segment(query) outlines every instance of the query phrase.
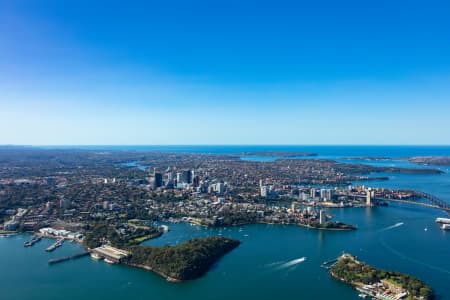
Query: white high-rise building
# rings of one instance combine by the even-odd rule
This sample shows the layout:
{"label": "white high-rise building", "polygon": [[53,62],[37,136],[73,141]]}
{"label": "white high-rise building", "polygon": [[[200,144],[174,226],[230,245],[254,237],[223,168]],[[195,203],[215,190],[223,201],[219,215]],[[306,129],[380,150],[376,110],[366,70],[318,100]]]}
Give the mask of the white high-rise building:
{"label": "white high-rise building", "polygon": [[220,183],[216,183],[215,186],[215,192],[219,194],[223,194],[225,190],[225,186],[224,183],[218,182]]}
{"label": "white high-rise building", "polygon": [[366,205],[368,206],[372,206],[373,202],[373,198],[375,193],[374,192],[371,188],[368,188],[366,191]]}
{"label": "white high-rise building", "polygon": [[295,213],[296,212],[296,208],[297,202],[293,201],[291,204],[291,213]]}
{"label": "white high-rise building", "polygon": [[319,222],[320,224],[324,224],[326,221],[326,219],[325,210],[321,209],[319,212]]}
{"label": "white high-rise building", "polygon": [[267,186],[261,186],[260,189],[260,193],[261,197],[267,197],[268,193],[269,190]]}

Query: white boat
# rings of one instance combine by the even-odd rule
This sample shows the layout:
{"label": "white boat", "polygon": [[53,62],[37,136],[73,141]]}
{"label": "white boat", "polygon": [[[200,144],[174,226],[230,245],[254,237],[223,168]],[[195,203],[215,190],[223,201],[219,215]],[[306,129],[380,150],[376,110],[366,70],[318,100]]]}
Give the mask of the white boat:
{"label": "white boat", "polygon": [[92,253],[90,254],[91,258],[92,258],[96,260],[98,260],[102,259],[102,257],[96,253]]}
{"label": "white boat", "polygon": [[450,224],[443,224],[441,227],[442,230],[450,230]]}
{"label": "white boat", "polygon": [[115,264],[115,262],[106,258],[105,257],[104,261],[109,264]]}
{"label": "white boat", "polygon": [[6,233],[4,234],[0,234],[0,238],[3,238],[10,237],[14,234],[10,233],[12,234]]}
{"label": "white boat", "polygon": [[436,222],[439,223],[446,224],[450,224],[450,218],[436,218]]}

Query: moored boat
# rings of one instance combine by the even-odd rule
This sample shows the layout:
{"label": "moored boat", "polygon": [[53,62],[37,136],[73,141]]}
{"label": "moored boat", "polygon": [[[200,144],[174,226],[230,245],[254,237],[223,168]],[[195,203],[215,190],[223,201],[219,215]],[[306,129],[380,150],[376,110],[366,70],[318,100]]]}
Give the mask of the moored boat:
{"label": "moored boat", "polygon": [[92,258],[96,260],[100,260],[103,258],[101,256],[96,253],[92,253],[90,254],[91,258]]}
{"label": "moored boat", "polygon": [[115,262],[106,258],[105,257],[104,261],[109,264],[115,264]]}
{"label": "moored boat", "polygon": [[450,218],[436,218],[436,223],[449,224],[450,224]]}
{"label": "moored boat", "polygon": [[450,224],[443,224],[441,227],[442,230],[450,230]]}

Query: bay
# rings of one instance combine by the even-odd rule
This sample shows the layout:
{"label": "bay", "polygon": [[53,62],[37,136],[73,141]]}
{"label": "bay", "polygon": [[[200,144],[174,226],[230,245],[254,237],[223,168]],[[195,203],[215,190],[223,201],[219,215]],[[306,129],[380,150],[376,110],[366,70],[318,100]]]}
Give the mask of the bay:
{"label": "bay", "polygon": [[[95,299],[246,299],[250,298],[267,299],[289,299],[293,298],[312,299],[359,299],[356,292],[348,286],[332,279],[320,265],[325,261],[335,258],[344,251],[352,253],[368,263],[378,267],[414,275],[430,284],[440,299],[450,299],[450,232],[442,231],[434,221],[436,217],[446,217],[445,213],[438,210],[402,204],[393,204],[388,207],[329,209],[335,220],[357,225],[359,230],[348,232],[337,232],[321,231],[295,226],[273,225],[252,225],[228,228],[203,228],[182,223],[169,225],[171,230],[159,238],[145,242],[157,246],[177,244],[194,237],[213,235],[229,236],[241,240],[242,244],[223,258],[203,278],[179,284],[170,283],[150,272],[119,265],[110,265],[87,257],[54,265],[47,265],[47,259],[82,252],[81,244],[67,243],[50,254],[43,250],[54,241],[46,239],[30,248],[24,248],[23,243],[31,237],[25,234],[0,239],[0,300]],[[447,200],[450,194],[450,179],[448,174],[387,174],[389,181],[366,181],[353,183],[374,186],[400,188],[410,188],[432,193]],[[336,158],[351,156],[380,156],[392,153],[391,157],[400,157],[414,155],[450,155],[450,147],[401,147],[397,148],[347,149],[336,147],[314,146],[322,152],[307,148],[292,148],[292,151],[309,151]],[[409,166],[408,162],[398,160],[370,162],[355,160],[351,163],[365,163],[379,165]],[[256,151],[251,147],[231,149],[236,150]],[[209,148],[201,149],[197,148],[198,152],[205,153],[213,150]],[[230,149],[216,150],[215,153],[228,153]],[[191,148],[177,148],[182,152]],[[277,151],[287,151],[283,146]],[[274,151],[274,147],[263,151]]]}

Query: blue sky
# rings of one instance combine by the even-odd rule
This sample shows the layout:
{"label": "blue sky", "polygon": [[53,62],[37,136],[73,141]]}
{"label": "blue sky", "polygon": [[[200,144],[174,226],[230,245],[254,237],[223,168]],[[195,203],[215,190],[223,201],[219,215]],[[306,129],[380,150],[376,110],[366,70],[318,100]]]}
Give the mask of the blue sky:
{"label": "blue sky", "polygon": [[1,0],[0,8],[0,144],[72,145],[77,144],[398,144],[450,144],[450,3],[446,1],[319,1],[95,1],[39,1]]}

